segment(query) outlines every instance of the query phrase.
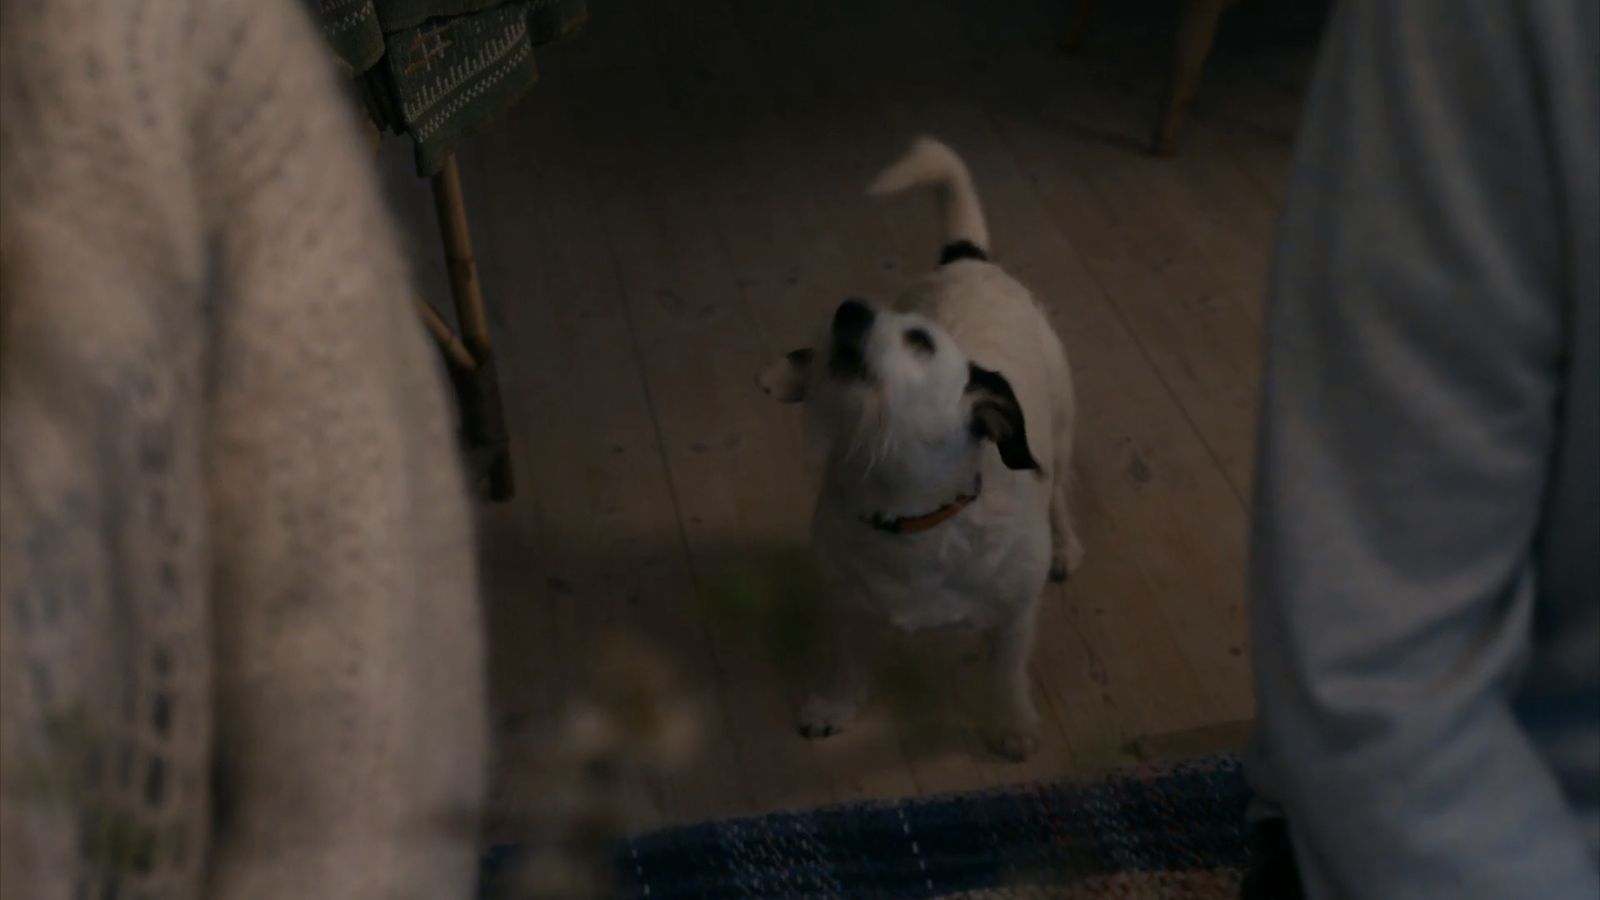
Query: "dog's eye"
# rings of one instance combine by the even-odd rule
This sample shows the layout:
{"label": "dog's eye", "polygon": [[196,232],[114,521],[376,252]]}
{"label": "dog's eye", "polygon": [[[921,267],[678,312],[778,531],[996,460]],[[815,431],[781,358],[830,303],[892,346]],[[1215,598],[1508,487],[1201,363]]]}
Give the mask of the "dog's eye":
{"label": "dog's eye", "polygon": [[931,355],[935,350],[935,345],[932,336],[925,330],[921,328],[911,328],[904,333],[904,340],[907,346],[916,352],[923,355]]}

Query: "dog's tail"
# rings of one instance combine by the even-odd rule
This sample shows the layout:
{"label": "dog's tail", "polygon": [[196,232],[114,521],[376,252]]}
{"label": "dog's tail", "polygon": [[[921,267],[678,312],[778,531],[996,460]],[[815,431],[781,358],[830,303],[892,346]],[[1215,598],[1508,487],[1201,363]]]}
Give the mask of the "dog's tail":
{"label": "dog's tail", "polygon": [[901,192],[914,187],[931,186],[939,188],[945,221],[945,243],[941,264],[964,258],[988,259],[989,237],[985,218],[967,166],[953,150],[943,143],[930,137],[921,137],[915,140],[905,155],[881,173],[868,189],[868,195],[881,196]]}

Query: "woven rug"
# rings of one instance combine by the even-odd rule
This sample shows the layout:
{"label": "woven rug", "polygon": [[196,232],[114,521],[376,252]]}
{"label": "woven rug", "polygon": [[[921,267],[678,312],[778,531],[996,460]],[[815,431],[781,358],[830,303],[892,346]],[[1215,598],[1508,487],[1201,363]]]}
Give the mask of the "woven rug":
{"label": "woven rug", "polygon": [[1108,776],[895,802],[867,803],[704,823],[661,831],[628,841],[619,854],[620,896],[658,898],[945,898],[1237,898],[1248,855],[1245,814],[1250,795],[1235,757],[1221,756],[1119,771]]}

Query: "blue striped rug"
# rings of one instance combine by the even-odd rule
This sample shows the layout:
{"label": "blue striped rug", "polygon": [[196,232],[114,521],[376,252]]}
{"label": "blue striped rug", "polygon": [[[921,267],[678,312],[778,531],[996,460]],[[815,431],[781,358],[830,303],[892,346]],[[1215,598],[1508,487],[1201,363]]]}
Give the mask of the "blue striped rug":
{"label": "blue striped rug", "polygon": [[[1250,796],[1236,758],[1220,756],[1127,770],[1100,777],[895,802],[853,804],[678,827],[635,838],[622,847],[618,858],[619,896],[657,898],[928,898],[932,897],[1235,898],[1248,858],[1245,810]],[[516,849],[502,846],[489,856],[490,871]]]}

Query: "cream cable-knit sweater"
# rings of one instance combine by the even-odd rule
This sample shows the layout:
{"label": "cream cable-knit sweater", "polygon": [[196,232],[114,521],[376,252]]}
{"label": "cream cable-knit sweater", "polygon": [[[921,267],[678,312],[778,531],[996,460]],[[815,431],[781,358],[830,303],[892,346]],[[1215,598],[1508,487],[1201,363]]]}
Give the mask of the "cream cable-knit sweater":
{"label": "cream cable-knit sweater", "polygon": [[480,636],[467,509],[437,364],[415,319],[395,238],[326,49],[294,0],[0,0],[0,752],[0,898],[14,900],[116,897],[446,900],[471,894],[486,741]]}

